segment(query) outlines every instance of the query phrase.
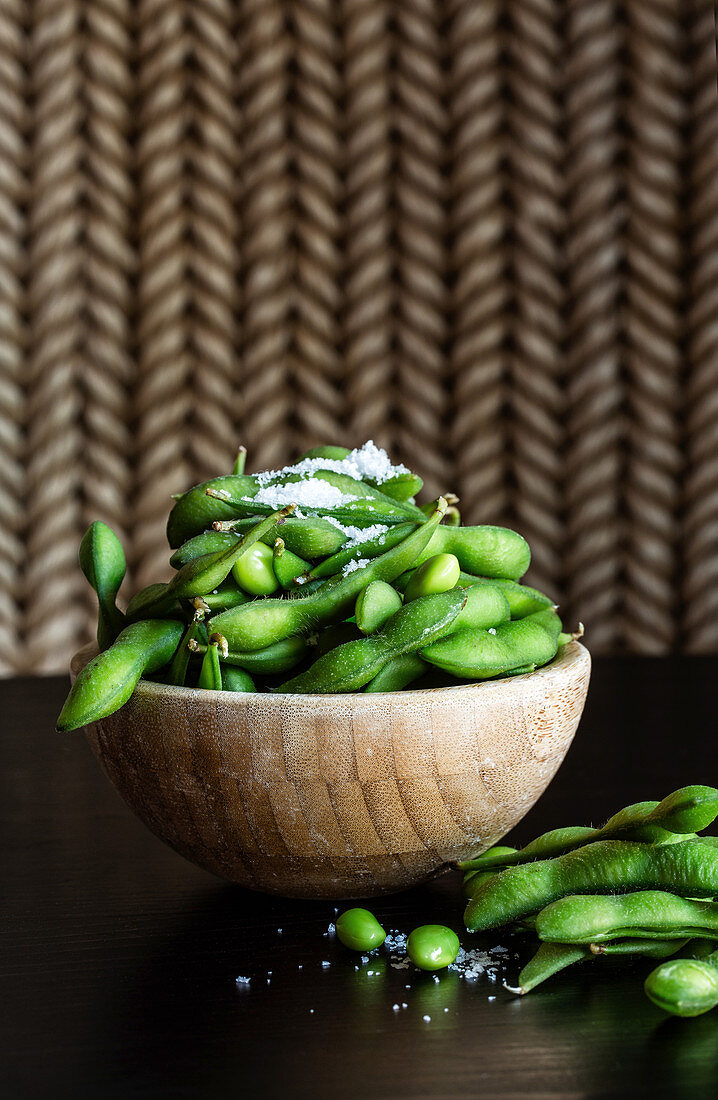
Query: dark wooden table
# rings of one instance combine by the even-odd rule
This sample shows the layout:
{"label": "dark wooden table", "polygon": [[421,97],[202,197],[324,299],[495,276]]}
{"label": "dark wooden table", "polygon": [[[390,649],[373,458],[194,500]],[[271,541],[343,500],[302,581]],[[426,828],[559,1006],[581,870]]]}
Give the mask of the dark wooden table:
{"label": "dark wooden table", "polygon": [[[324,933],[335,912],[331,904],[288,901],[255,895],[217,881],[168,850],[133,817],[103,777],[82,735],[54,735],[53,720],[65,691],[65,680],[10,680],[0,684],[4,951],[0,974],[4,1043],[0,1077],[3,1097],[338,1097],[715,1097],[718,1093],[718,1011],[693,1021],[667,1019],[643,996],[642,983],[650,962],[597,960],[572,969],[520,1001],[484,978],[473,985],[450,973],[433,977],[373,963],[356,970],[356,959]],[[515,832],[521,842],[549,827],[598,821],[628,802],[657,797],[686,782],[718,782],[718,748],[714,706],[718,660],[698,659],[597,661],[585,717],[566,763],[540,803]],[[385,925],[406,930],[431,919],[461,927],[457,878],[450,872],[431,886],[371,903]],[[515,947],[526,955],[529,945],[498,934],[474,943]],[[237,975],[251,976],[249,989],[236,987]],[[512,960],[507,977],[515,978],[519,964]]]}

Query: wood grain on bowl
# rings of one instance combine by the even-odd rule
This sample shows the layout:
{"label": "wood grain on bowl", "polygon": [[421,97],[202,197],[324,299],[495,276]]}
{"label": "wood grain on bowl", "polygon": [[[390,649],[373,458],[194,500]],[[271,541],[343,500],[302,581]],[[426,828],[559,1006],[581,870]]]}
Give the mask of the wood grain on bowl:
{"label": "wood grain on bowl", "polygon": [[[384,694],[320,695],[240,694],[174,687],[141,681],[130,700],[120,711],[86,729],[88,739],[108,776],[127,803],[154,833],[190,860],[216,874],[253,889],[297,897],[364,897],[409,887],[427,878],[449,860],[465,858],[497,842],[522,818],[546,788],[566,754],[582,713],[590,675],[590,656],[583,646],[573,641],[549,666],[529,675],[465,686]],[[72,659],[74,676],[95,651],[89,646]]]}

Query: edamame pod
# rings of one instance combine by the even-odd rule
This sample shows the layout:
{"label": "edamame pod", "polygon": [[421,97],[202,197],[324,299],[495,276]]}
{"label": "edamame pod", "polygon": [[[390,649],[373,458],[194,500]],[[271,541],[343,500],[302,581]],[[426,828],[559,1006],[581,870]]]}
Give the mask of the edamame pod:
{"label": "edamame pod", "polygon": [[192,643],[197,644],[199,639],[207,643],[207,637],[206,628],[203,622],[194,619],[189,625],[174,655],[166,682],[175,686],[184,686],[192,650]]}
{"label": "edamame pod", "polygon": [[376,580],[370,582],[359,594],[355,603],[355,619],[358,629],[365,635],[371,634],[380,629],[402,606],[401,598],[392,586],[384,581]]}
{"label": "edamame pod", "polygon": [[553,600],[538,590],[514,581],[498,578],[474,576],[462,571],[458,582],[461,587],[468,587],[478,585],[485,585],[499,587],[508,601],[511,619],[521,619],[528,615],[547,608],[557,609]]}
{"label": "edamame pod", "polygon": [[658,1007],[671,1014],[683,1017],[694,1017],[705,1013],[718,1005],[718,951],[703,960],[689,959],[677,959],[664,963],[649,974],[644,985],[645,993]]}
{"label": "edamame pod", "polygon": [[343,576],[328,580],[315,592],[300,599],[264,599],[220,614],[214,621],[214,628],[225,636],[231,649],[239,651],[258,649],[293,634],[306,634],[320,626],[342,619],[353,605],[360,591],[373,579],[391,581],[403,572],[429,540],[445,511],[446,503],[441,497],[432,518],[417,528],[394,548],[366,565]]}
{"label": "edamame pod", "polygon": [[59,732],[71,731],[108,716],[121,707],[130,697],[143,672],[154,672],[170,662],[182,637],[184,627],[180,621],[163,619],[142,621],[125,627],[113,644],[88,663],[79,673],[57,720],[57,728]]}
{"label": "edamame pod", "polygon": [[541,910],[536,917],[536,932],[541,940],[564,943],[596,943],[619,938],[650,939],[654,938],[673,939],[699,938],[715,939],[718,934],[718,903],[687,899],[661,890],[646,890],[615,896],[575,895],[558,899]]}
{"label": "edamame pod", "polygon": [[79,552],[79,564],[84,575],[97,595],[98,609],[97,643],[101,651],[111,644],[125,624],[125,616],[116,606],[116,597],[126,572],[126,560],[120,540],[108,525],[96,520],[88,528],[80,543]]}
{"label": "edamame pod", "polygon": [[470,629],[460,630],[420,650],[419,656],[429,663],[464,679],[486,679],[500,676],[517,667],[529,663],[539,666],[551,661],[556,655],[561,624],[554,610],[547,609],[519,620],[502,623],[487,630]]}
{"label": "edamame pod", "polygon": [[516,532],[506,528],[484,525],[463,527],[441,526],[415,563],[417,567],[429,558],[438,553],[452,554],[458,559],[461,570],[471,575],[507,579],[515,581],[524,575],[530,564],[530,549],[525,539]]}
{"label": "edamame pod", "polygon": [[251,677],[245,670],[225,664],[221,664],[221,673],[222,689],[226,691],[249,693],[256,693],[256,688]]}
{"label": "edamame pod", "polygon": [[[309,648],[305,638],[297,637],[289,637],[259,650],[244,652],[225,651],[221,655],[222,664],[234,666],[255,674],[276,674],[288,671],[302,661]],[[204,653],[203,645],[195,645],[191,647],[195,652]]]}
{"label": "edamame pod", "polygon": [[[362,476],[363,481],[380,489],[384,494],[397,500],[404,501],[411,498],[421,491],[423,484],[422,479],[409,471],[397,473],[381,482],[367,475]],[[337,446],[323,445],[309,450],[303,453],[294,465],[310,460],[324,459],[334,462],[340,462],[347,458],[351,453],[349,449]]]}
{"label": "edamame pod", "polygon": [[629,841],[609,840],[598,841],[555,858],[508,868],[478,889],[466,907],[465,920],[468,928],[473,931],[488,929],[514,921],[544,908],[550,903],[570,894],[612,892],[619,882],[623,890],[662,889],[688,897],[710,897],[718,894],[718,847],[706,845],[701,839],[668,845],[656,846]]}
{"label": "edamame pod", "polygon": [[459,562],[455,555],[446,553],[440,553],[427,558],[411,575],[407,584],[405,592],[405,601],[408,602],[421,596],[439,592],[449,591],[457,585],[460,574]]}
{"label": "edamame pod", "polygon": [[297,577],[307,574],[308,563],[302,558],[287,549],[283,538],[277,538],[274,543],[273,552],[273,568],[276,578],[283,589],[288,590],[293,588]]}
{"label": "edamame pod", "polygon": [[133,621],[156,614],[164,614],[177,599],[201,596],[212,591],[225,581],[235,565],[264,535],[275,530],[293,510],[293,505],[288,505],[261,521],[234,544],[213,554],[191,560],[179,569],[168,583],[161,588],[153,585],[139,593],[131,600],[127,610],[127,619]]}
{"label": "edamame pod", "polygon": [[380,632],[336,648],[318,659],[308,670],[279,687],[278,693],[342,693],[358,691],[373,679],[388,660],[416,650],[427,637],[438,637],[449,628],[461,609],[465,598],[464,590],[455,590],[451,592],[424,597],[402,607],[388,622]]}
{"label": "edamame pod", "polygon": [[214,612],[240,606],[250,601],[251,597],[238,586],[233,578],[228,578],[213,591],[208,593],[204,593],[200,598],[207,612]]}
{"label": "edamame pod", "polygon": [[[347,536],[341,529],[322,517],[299,518],[288,516],[282,529],[282,538],[287,549],[305,559],[321,558],[335,553],[347,541]],[[255,516],[225,523],[226,529],[205,531],[189,539],[178,548],[170,559],[171,566],[177,569],[191,559],[226,548],[257,524],[262,517]],[[261,540],[272,546],[276,536],[270,532]]]}
{"label": "edamame pod", "polygon": [[219,657],[219,645],[212,635],[205,650],[198,678],[198,687],[202,689],[222,690],[222,675]]}
{"label": "edamame pod", "polygon": [[535,954],[523,968],[519,974],[518,987],[514,988],[506,986],[509,991],[524,995],[560,971],[580,961],[584,961],[593,957],[589,948],[570,944],[561,944],[545,943],[540,945]]}
{"label": "edamame pod", "polygon": [[327,578],[342,572],[349,563],[355,561],[372,559],[384,553],[400,542],[416,528],[416,524],[404,523],[391,526],[381,524],[366,529],[367,534],[375,532],[372,537],[357,543],[352,541],[314,566],[307,574],[308,580]]}
{"label": "edamame pod", "polygon": [[242,474],[233,474],[216,477],[191,488],[176,501],[170,512],[167,523],[166,534],[170,547],[177,548],[193,536],[209,528],[214,520],[229,520],[238,516],[239,512],[224,500],[208,496],[205,492],[208,488],[225,491],[239,498],[256,491],[256,480],[250,476]]}
{"label": "edamame pod", "polygon": [[395,657],[386,663],[383,667],[365,687],[365,693],[374,693],[398,691],[404,689],[425,673],[428,667],[416,654],[410,653]]}

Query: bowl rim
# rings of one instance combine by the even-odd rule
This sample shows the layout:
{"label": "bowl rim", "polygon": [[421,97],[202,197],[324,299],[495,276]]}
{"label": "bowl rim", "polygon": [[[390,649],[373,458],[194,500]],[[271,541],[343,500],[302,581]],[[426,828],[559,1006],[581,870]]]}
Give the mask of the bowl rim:
{"label": "bowl rim", "polygon": [[[443,687],[413,689],[389,692],[313,693],[218,692],[214,689],[205,689],[180,685],[163,684],[141,678],[133,690],[132,698],[143,695],[151,696],[171,696],[179,693],[189,700],[216,700],[218,694],[240,701],[268,699],[279,700],[286,704],[313,701],[361,701],[358,705],[366,705],[389,698],[408,702],[432,696],[483,691],[529,682],[533,684],[550,679],[557,674],[566,674],[577,665],[591,664],[590,650],[575,639],[561,648],[553,660],[530,673]],[[71,659],[71,666],[83,667],[99,652],[96,643],[89,643],[77,651]]]}

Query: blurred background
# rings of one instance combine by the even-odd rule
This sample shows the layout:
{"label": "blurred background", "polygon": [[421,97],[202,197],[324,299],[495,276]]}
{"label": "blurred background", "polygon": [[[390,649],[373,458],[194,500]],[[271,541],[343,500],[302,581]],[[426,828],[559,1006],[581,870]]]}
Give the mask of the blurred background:
{"label": "blurred background", "polygon": [[714,0],[0,0],[0,669],[3,673],[64,671],[71,653],[91,633],[91,602],[76,563],[78,541],[90,519],[104,518],[123,538],[131,568],[128,589],[168,575],[164,525],[172,493],[231,466],[238,443],[249,448],[249,469],[282,464],[310,445],[374,440],[424,476],[428,492],[455,490],[466,522],[509,524],[524,533],[533,548],[532,582],[561,599],[567,624],[583,619],[593,652],[718,651],[718,104]]}

